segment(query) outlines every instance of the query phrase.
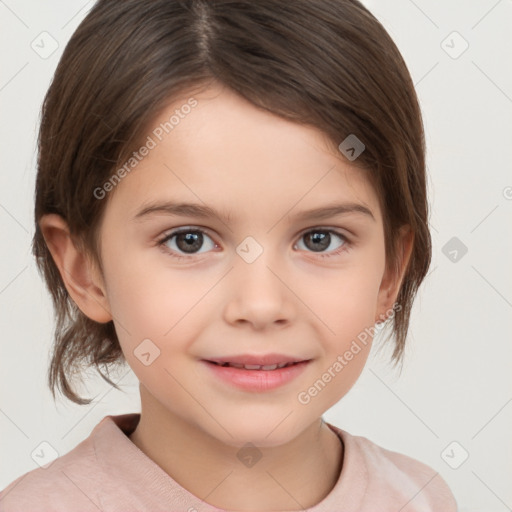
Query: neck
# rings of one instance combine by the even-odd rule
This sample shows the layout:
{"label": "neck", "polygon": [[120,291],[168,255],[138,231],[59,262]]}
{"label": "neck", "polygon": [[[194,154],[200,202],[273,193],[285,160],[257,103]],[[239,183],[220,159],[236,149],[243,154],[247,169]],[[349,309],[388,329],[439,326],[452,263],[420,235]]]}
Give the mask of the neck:
{"label": "neck", "polygon": [[[194,495],[212,505],[222,509],[243,511],[300,510],[314,506],[324,499],[334,487],[340,475],[343,459],[343,447],[340,439],[320,418],[298,436],[284,445],[255,449],[240,453],[240,448],[227,445],[209,435],[197,425],[193,425],[166,410],[162,415],[161,406],[142,399],[141,417],[136,429],[130,436],[131,441],[180,485]],[[253,455],[262,456],[254,463]]]}

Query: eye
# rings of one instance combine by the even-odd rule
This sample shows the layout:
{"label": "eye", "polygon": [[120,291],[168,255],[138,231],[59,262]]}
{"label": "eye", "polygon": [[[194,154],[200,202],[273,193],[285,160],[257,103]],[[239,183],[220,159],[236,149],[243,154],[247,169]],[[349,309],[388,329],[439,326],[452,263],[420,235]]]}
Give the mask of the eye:
{"label": "eye", "polygon": [[173,257],[180,259],[200,254],[199,250],[205,245],[205,238],[211,241],[207,246],[206,250],[210,250],[216,247],[216,243],[211,238],[204,230],[196,228],[181,228],[183,229],[175,230],[168,234],[161,240],[157,244]]}
{"label": "eye", "polygon": [[[209,235],[204,230],[199,228],[185,227],[168,233],[163,239],[158,242],[158,246],[162,247],[164,251],[172,257],[179,259],[186,259],[218,247]],[[317,228],[308,231],[302,234],[296,247],[303,250],[300,246],[303,238],[305,242],[306,250],[316,253],[323,258],[334,256],[348,250],[350,246],[350,242],[346,236],[332,229],[324,229]],[[336,238],[342,242],[332,247],[331,246]],[[210,241],[205,246],[205,239]],[[325,251],[330,247],[330,251]],[[200,251],[203,247],[205,251]]]}
{"label": "eye", "polygon": [[[336,231],[329,229],[314,229],[304,233],[299,240],[300,243],[304,238],[306,249],[311,249],[312,252],[319,253],[319,257],[329,257],[340,254],[340,253],[349,249],[350,242],[346,236]],[[326,249],[330,247],[332,243],[336,238],[342,242],[332,248],[327,254],[323,254]],[[300,245],[299,242],[296,247]]]}

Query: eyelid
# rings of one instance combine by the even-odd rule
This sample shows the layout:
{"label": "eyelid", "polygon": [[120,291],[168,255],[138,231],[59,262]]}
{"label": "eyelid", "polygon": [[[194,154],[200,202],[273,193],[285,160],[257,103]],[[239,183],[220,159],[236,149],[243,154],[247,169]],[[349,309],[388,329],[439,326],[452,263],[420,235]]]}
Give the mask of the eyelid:
{"label": "eyelid", "polygon": [[183,232],[194,232],[192,231],[200,232],[207,235],[213,239],[215,238],[211,233],[209,229],[201,226],[195,225],[187,225],[169,229],[161,235],[160,240],[161,241]]}
{"label": "eyelid", "polygon": [[[324,231],[331,232],[339,236],[343,236],[349,239],[352,235],[355,236],[351,231],[345,228],[335,227],[337,226],[332,226],[314,225],[316,226],[309,227],[299,232],[297,236],[299,237],[312,231]],[[346,232],[350,234],[346,234]]]}

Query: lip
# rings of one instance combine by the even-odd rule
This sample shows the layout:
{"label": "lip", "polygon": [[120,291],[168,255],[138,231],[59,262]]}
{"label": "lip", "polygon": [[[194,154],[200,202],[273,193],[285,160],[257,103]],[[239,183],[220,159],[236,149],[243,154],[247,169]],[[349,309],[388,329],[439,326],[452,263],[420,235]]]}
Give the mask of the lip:
{"label": "lip", "polygon": [[[261,392],[270,391],[285,385],[291,382],[304,372],[311,360],[303,360],[293,365],[273,370],[249,370],[226,366],[221,366],[209,360],[202,360],[201,362],[217,379],[243,390],[253,392]],[[239,364],[262,364],[260,363],[249,363],[244,360]],[[278,362],[286,362],[284,359]],[[239,362],[237,361],[228,361],[231,362]],[[277,364],[275,363],[266,363],[269,364]]]}

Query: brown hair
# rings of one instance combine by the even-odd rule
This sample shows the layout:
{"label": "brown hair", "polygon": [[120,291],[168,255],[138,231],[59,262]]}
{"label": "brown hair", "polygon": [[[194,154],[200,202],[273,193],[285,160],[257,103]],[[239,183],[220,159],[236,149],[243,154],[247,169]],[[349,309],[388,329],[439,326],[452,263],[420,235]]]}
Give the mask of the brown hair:
{"label": "brown hair", "polygon": [[35,197],[35,232],[32,251],[53,299],[56,316],[55,343],[47,379],[54,398],[56,386],[73,402],[86,405],[92,401],[78,397],[71,382],[86,367],[94,366],[104,380],[119,389],[99,368],[125,362],[112,320],[102,325],[86,317],[71,299],[46,244],[38,223],[43,214],[58,213],[68,224],[72,238],[102,268],[98,248],[98,227],[108,200],[98,200],[93,192],[128,158],[152,120],[176,97],[216,82],[232,89],[256,106],[287,119],[319,128],[335,148],[351,133],[365,144],[365,151],[352,163],[365,170],[377,191],[383,213],[387,268],[398,268],[396,238],[399,226],[409,223],[414,233],[414,248],[396,301],[400,306],[393,316],[394,349],[392,357],[395,363],[402,359],[413,300],[430,264],[431,252],[426,185],[424,135],[421,114],[411,77],[397,48],[379,21],[357,0],[214,0],[99,0],[76,30],[65,49],[43,103]]}

